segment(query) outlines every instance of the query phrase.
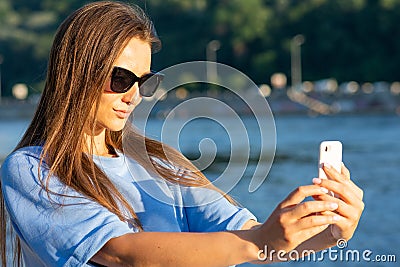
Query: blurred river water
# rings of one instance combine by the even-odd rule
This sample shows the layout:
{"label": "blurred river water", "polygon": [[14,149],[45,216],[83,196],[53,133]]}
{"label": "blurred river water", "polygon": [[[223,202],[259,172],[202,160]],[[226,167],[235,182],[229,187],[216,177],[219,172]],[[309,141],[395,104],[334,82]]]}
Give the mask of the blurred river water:
{"label": "blurred river water", "polygon": [[[278,264],[281,266],[348,266],[398,266],[398,263],[374,261],[376,255],[392,255],[400,262],[400,212],[400,202],[398,197],[400,193],[400,139],[400,117],[395,115],[370,114],[366,115],[327,116],[311,117],[304,115],[275,116],[277,142],[275,158],[271,169],[266,180],[255,192],[250,193],[248,189],[253,167],[258,163],[251,159],[245,173],[236,186],[229,193],[244,206],[250,209],[260,221],[264,221],[279,202],[285,198],[293,189],[300,185],[309,184],[317,174],[318,146],[322,140],[339,140],[343,143],[344,151],[343,160],[352,173],[352,178],[364,191],[365,210],[355,235],[348,243],[346,248],[337,252],[337,256],[348,250],[371,251],[371,261],[334,258],[325,257],[323,261],[316,262],[298,261]],[[213,140],[216,151],[215,163],[203,171],[211,179],[217,178],[226,166],[225,160],[229,160],[229,136],[219,124],[203,118],[189,122],[181,131],[179,137],[179,145],[182,152],[192,158],[199,154],[199,142],[205,138],[209,138]],[[21,137],[28,124],[27,120],[9,120],[0,120],[0,163],[13,148]],[[252,134],[258,134],[257,125],[249,118],[243,117],[252,149],[259,147],[260,139]],[[156,138],[160,137],[160,130],[163,126],[163,121],[151,118],[147,123],[146,134]]]}

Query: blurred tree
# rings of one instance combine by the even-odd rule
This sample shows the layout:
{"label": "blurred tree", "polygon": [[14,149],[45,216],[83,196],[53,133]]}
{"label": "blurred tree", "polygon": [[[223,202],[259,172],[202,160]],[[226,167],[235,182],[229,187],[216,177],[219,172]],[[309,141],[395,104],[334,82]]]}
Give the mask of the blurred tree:
{"label": "blurred tree", "polygon": [[[153,59],[154,69],[161,69],[181,62],[206,59],[206,46],[212,40],[220,40],[221,46],[217,53],[217,60],[239,69],[259,83],[268,83],[270,76],[275,72],[282,72],[290,76],[290,41],[296,34],[303,34],[307,40],[302,46],[303,72],[304,80],[316,80],[335,76],[340,81],[355,80],[359,82],[381,80],[394,81],[399,79],[398,72],[400,57],[400,30],[398,26],[400,15],[400,0],[305,0],[301,1],[279,0],[133,0],[128,2],[139,4],[153,18],[164,47]],[[57,27],[68,14],[89,1],[85,0],[0,0],[0,53],[4,59],[2,66],[3,93],[10,94],[12,85],[17,82],[27,83],[32,91],[40,91],[45,74],[47,58],[53,36]]]}
{"label": "blurred tree", "polygon": [[197,60],[205,60],[206,56],[206,45],[212,39],[210,31],[212,16],[210,9],[209,1],[203,0],[189,1],[191,0],[155,0],[153,1],[148,1],[146,5],[142,5],[150,16],[154,22],[158,33],[163,43],[163,48],[158,54],[154,56],[153,62],[154,68],[159,69],[183,62]]}
{"label": "blurred tree", "polygon": [[27,83],[30,91],[35,93],[41,92],[46,68],[48,55],[54,34],[61,21],[72,11],[88,1],[76,0],[62,1],[40,0],[0,0],[0,54],[4,57],[2,72],[3,88],[2,93],[6,95],[11,95],[11,88],[16,83]]}
{"label": "blurred tree", "polygon": [[228,64],[234,64],[250,76],[253,71],[251,67],[253,61],[256,60],[256,68],[264,64],[269,64],[274,58],[274,53],[265,47],[260,49],[261,40],[269,37],[270,25],[273,18],[273,12],[270,7],[266,5],[262,0],[250,0],[246,1],[234,0],[218,1],[214,9],[213,31],[226,47],[222,52],[222,61]]}
{"label": "blurred tree", "polygon": [[299,33],[305,34],[307,40],[303,47],[303,70],[305,78],[311,80],[334,77],[341,81],[356,80],[360,82],[382,80],[394,81],[399,78],[391,69],[399,63],[393,63],[393,57],[400,57],[400,47],[393,46],[399,43],[397,24],[399,12],[398,6],[400,1],[351,0],[329,1],[305,0],[293,2],[287,13],[287,24],[283,26],[291,36],[287,36],[286,44],[292,36]]}
{"label": "blurred tree", "polygon": [[39,90],[33,86],[34,84],[42,81],[46,63],[46,59],[50,45],[54,29],[54,24],[56,20],[56,14],[50,11],[43,11],[37,8],[33,11],[28,8],[19,1],[1,0],[0,9],[1,18],[0,43],[0,53],[4,58],[2,70],[2,93],[6,95],[10,95],[12,86],[16,83],[22,82],[28,84],[32,91]]}

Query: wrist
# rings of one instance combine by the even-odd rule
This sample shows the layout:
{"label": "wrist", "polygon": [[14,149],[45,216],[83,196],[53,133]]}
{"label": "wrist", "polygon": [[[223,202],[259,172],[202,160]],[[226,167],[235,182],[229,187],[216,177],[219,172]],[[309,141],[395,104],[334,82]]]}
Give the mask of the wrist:
{"label": "wrist", "polygon": [[247,230],[242,230],[236,231],[237,236],[238,236],[244,241],[240,250],[243,254],[243,257],[247,258],[246,262],[250,262],[259,261],[260,254],[262,249],[264,245],[261,240],[260,236],[262,236],[259,232],[258,226],[254,226]]}

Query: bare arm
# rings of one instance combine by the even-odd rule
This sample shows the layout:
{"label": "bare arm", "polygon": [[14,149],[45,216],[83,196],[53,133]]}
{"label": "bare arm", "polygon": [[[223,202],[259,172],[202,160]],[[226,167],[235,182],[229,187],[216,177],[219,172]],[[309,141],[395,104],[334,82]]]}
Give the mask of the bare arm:
{"label": "bare arm", "polygon": [[199,233],[180,233],[158,232],[144,232],[128,234],[117,238],[111,239],[91,260],[107,266],[195,266],[226,266],[256,260],[257,258],[258,247],[249,241],[250,237],[250,231],[233,231],[231,232]]}
{"label": "bare arm", "polygon": [[228,266],[258,260],[259,252],[266,245],[277,250],[281,249],[288,251],[295,248],[301,243],[322,231],[322,227],[333,222],[333,216],[329,214],[315,217],[315,213],[335,210],[329,201],[308,201],[300,204],[306,197],[325,194],[319,185],[310,185],[300,187],[291,193],[277,208],[265,223],[257,227],[253,227],[256,223],[250,220],[245,226],[252,229],[227,232],[203,233],[182,233],[148,232],[133,233],[109,240],[105,245],[91,260],[103,265],[112,266],[205,266]]}

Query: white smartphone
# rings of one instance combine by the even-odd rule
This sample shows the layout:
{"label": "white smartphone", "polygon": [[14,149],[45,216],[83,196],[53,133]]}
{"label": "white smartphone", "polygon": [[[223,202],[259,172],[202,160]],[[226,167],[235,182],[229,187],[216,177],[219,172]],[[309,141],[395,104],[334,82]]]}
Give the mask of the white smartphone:
{"label": "white smartphone", "polygon": [[327,179],[327,177],[323,169],[322,170],[323,164],[324,163],[328,163],[340,173],[341,172],[342,156],[342,143],[339,141],[324,141],[320,143],[319,155],[318,176],[320,178]]}

